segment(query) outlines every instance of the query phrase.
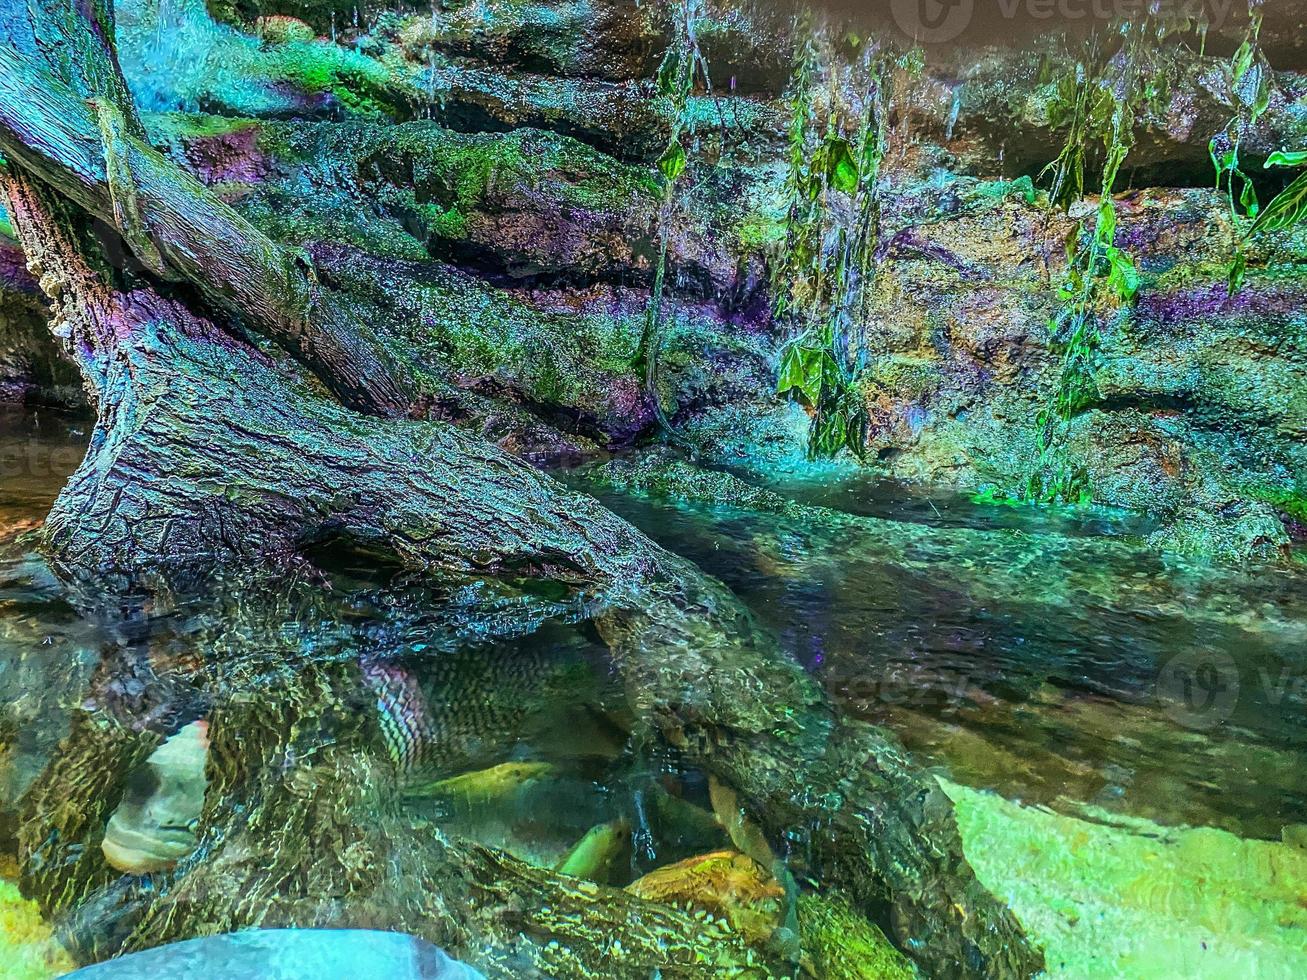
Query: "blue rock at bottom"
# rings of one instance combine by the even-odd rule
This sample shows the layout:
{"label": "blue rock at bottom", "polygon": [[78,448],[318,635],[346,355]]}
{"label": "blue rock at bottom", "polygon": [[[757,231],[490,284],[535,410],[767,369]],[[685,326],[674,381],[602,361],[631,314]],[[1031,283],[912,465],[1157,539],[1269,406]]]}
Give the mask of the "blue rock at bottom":
{"label": "blue rock at bottom", "polygon": [[166,945],[84,968],[66,976],[72,980],[281,980],[335,980],[341,978],[385,977],[389,980],[484,980],[481,973],[453,959],[431,943],[405,934],[365,930],[287,929],[283,930],[249,930]]}

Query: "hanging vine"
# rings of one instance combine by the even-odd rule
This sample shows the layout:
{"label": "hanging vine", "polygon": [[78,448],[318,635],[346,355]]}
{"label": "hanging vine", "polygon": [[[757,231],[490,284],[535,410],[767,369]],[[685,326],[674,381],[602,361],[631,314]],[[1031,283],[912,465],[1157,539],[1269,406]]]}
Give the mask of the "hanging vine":
{"label": "hanging vine", "polygon": [[1086,469],[1067,460],[1065,448],[1072,420],[1101,397],[1096,379],[1103,317],[1111,307],[1132,302],[1140,284],[1134,259],[1116,244],[1117,216],[1113,190],[1132,145],[1137,110],[1145,101],[1159,99],[1164,93],[1162,74],[1151,71],[1144,58],[1146,42],[1157,35],[1147,20],[1123,28],[1123,42],[1115,59],[1106,58],[1100,37],[1090,38],[1073,74],[1060,80],[1052,120],[1066,129],[1063,150],[1040,176],[1050,179],[1050,205],[1069,212],[1084,199],[1086,158],[1097,147],[1101,147],[1102,169],[1095,220],[1090,231],[1079,221],[1067,239],[1067,268],[1057,294],[1060,306],[1048,322],[1051,349],[1061,357],[1058,384],[1036,418],[1036,461],[1026,482],[1025,497],[1038,502],[1088,503],[1092,496]]}
{"label": "hanging vine", "polygon": [[1235,230],[1227,280],[1228,294],[1233,296],[1241,287],[1245,277],[1247,262],[1244,242],[1255,226],[1260,207],[1253,182],[1243,170],[1240,153],[1243,139],[1265,112],[1270,102],[1271,69],[1260,52],[1259,41],[1262,22],[1261,0],[1249,0],[1249,23],[1244,37],[1230,62],[1231,92],[1236,105],[1236,112],[1224,129],[1209,141],[1209,152],[1216,174],[1215,187],[1225,195],[1232,226]]}
{"label": "hanging vine", "polygon": [[[675,438],[675,433],[662,407],[657,385],[664,326],[663,306],[668,250],[668,232],[676,200],[678,182],[687,169],[690,153],[685,143],[696,138],[697,119],[690,106],[696,83],[701,83],[707,96],[714,97],[708,65],[698,42],[698,27],[704,16],[701,0],[676,0],[673,17],[672,38],[658,72],[656,82],[658,94],[671,102],[672,110],[668,143],[657,162],[662,191],[657,227],[658,248],[653,283],[639,343],[634,358],[635,369],[643,370],[645,390],[660,425],[666,434]],[[726,122],[719,109],[724,141]]]}
{"label": "hanging vine", "polygon": [[[857,381],[862,356],[853,338],[866,313],[880,230],[880,175],[886,151],[891,73],[908,62],[853,35],[845,35],[841,45],[847,60],[841,72],[827,34],[807,20],[800,23],[798,53],[791,89],[788,172],[785,186],[786,232],[782,251],[771,266],[776,318],[791,329],[793,337],[782,350],[777,391],[799,400],[810,411],[809,456],[830,456],[845,448],[861,458],[869,424],[863,395]],[[823,123],[814,104],[814,93],[824,81],[830,91]],[[854,105],[847,104],[843,92],[856,92]]]}

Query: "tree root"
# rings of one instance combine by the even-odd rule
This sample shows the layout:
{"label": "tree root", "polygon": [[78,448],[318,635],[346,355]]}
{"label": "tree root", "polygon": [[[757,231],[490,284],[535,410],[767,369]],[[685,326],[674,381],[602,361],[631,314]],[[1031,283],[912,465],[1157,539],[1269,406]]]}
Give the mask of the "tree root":
{"label": "tree root", "polygon": [[[15,228],[54,307],[55,321],[94,396],[99,416],[86,459],[62,492],[46,524],[45,547],[58,574],[94,595],[200,589],[236,568],[282,574],[323,542],[338,542],[424,572],[561,582],[583,604],[612,651],[638,723],[737,794],[739,805],[773,843],[795,834],[809,839],[808,874],[851,898],[863,915],[886,917],[902,947],[933,975],[1027,976],[1043,966],[1010,913],[979,885],[966,861],[948,800],[883,731],[839,717],[816,683],[760,633],[731,592],[588,498],[443,423],[402,420],[408,397],[374,344],[318,287],[311,268],[251,230],[228,208],[133,135],[127,121],[114,132],[117,181],[135,187],[129,245],[147,239],[175,277],[193,283],[211,308],[237,314],[297,358],[293,363],[149,288],[117,292],[92,271],[49,188],[107,223],[117,218],[99,127],[83,99],[107,96],[84,80],[58,79],[0,46],[0,147],[24,170],[3,176]],[[705,949],[755,973],[744,947],[718,943],[681,914],[522,865],[499,853],[404,829],[384,769],[357,749],[361,720],[326,712],[347,680],[306,664],[290,706],[216,707],[206,835],[195,855],[159,893],[143,897],[129,947],[246,925],[346,923],[406,928],[458,950],[482,940],[552,976],[614,975],[615,934],[646,976],[651,961],[666,975],[701,975]],[[339,737],[305,763],[286,753],[305,724],[297,709]],[[29,879],[58,874],[29,840]],[[268,837],[299,844],[268,867]],[[134,749],[129,739],[105,758],[115,772]],[[50,901],[69,895],[52,880],[40,889]],[[328,845],[306,854],[311,839]]]}

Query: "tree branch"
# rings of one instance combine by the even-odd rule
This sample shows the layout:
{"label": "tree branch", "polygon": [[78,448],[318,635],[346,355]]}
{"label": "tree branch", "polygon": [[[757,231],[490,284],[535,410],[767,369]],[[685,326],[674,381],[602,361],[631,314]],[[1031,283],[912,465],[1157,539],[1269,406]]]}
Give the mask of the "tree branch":
{"label": "tree branch", "polygon": [[384,415],[405,415],[411,402],[407,384],[370,327],[352,313],[342,298],[319,283],[308,255],[275,243],[125,125],[119,128],[109,149],[102,138],[99,114],[68,86],[11,47],[0,45],[0,151],[70,200],[119,231],[147,269],[162,261],[175,278],[195,283],[206,300],[268,336],[312,371],[345,404],[360,411]]}

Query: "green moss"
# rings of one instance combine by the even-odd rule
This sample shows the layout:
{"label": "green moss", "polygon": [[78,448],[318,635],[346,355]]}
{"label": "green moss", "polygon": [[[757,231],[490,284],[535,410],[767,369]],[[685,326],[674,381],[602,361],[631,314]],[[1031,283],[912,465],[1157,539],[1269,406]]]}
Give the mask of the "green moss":
{"label": "green moss", "polygon": [[660,189],[648,170],[625,166],[577,141],[564,136],[525,128],[506,134],[463,135],[436,127],[418,126],[401,138],[397,149],[412,158],[414,187],[430,195],[432,207],[426,209],[436,234],[454,239],[466,236],[468,217],[477,211],[497,209],[491,198],[499,188],[518,187],[555,199],[559,206],[606,214],[621,214],[633,208],[641,197],[653,202]]}
{"label": "green moss", "polygon": [[1012,180],[1002,179],[978,182],[969,190],[973,196],[986,199],[1003,199],[1009,197],[1018,197],[1029,205],[1034,205],[1046,198],[1046,194],[1035,187],[1032,178],[1026,175]]}
{"label": "green moss", "polygon": [[937,389],[940,383],[940,366],[936,360],[908,355],[891,355],[876,360],[869,368],[866,380],[896,397],[912,400],[919,399]]}
{"label": "green moss", "polygon": [[1298,521],[1307,524],[1307,495],[1299,495],[1283,494],[1268,501],[1280,511]]}
{"label": "green moss", "polygon": [[[35,902],[23,898],[17,886],[4,878],[0,878],[0,961],[4,964],[3,975],[10,980],[42,980],[63,975],[75,968],[75,964],[54,937],[51,929],[43,920]],[[6,874],[17,869],[5,868]]]}
{"label": "green moss", "polygon": [[382,117],[393,115],[395,107],[390,104],[396,80],[385,66],[374,60],[331,44],[315,40],[292,42],[263,51],[262,65],[272,80],[287,82],[307,93],[332,93],[341,105],[357,114],[368,117]]}
{"label": "green moss", "polygon": [[[388,118],[405,113],[425,99],[426,93],[418,88],[418,68],[395,58],[383,63],[324,39],[309,38],[269,44],[225,24],[215,23],[198,0],[174,0],[163,23],[160,12],[148,7],[119,28],[119,53],[139,104],[161,108],[216,107],[221,113],[260,117],[330,110],[372,118]],[[335,105],[324,105],[322,96],[330,96]]]}
{"label": "green moss", "polygon": [[893,947],[880,930],[839,900],[819,895],[806,895],[800,898],[799,909],[803,948],[817,969],[817,975],[830,980],[911,980],[916,974],[912,965],[903,954]]}
{"label": "green moss", "polygon": [[1302,941],[1307,914],[1300,897],[1307,892],[1307,852],[1283,843],[1245,839],[1211,828],[1167,828],[1142,820],[1126,820],[1096,811],[1094,823],[1019,804],[950,783],[942,783],[956,804],[956,816],[967,856],[981,882],[1009,905],[1031,938],[1044,948],[1049,977],[1089,978],[1129,976],[1134,978],[1299,976],[1307,974],[1307,949]]}
{"label": "green moss", "polygon": [[1297,487],[1291,488],[1257,485],[1250,487],[1244,487],[1243,492],[1251,499],[1270,504],[1279,512],[1303,523],[1307,523],[1307,491]]}
{"label": "green moss", "polygon": [[783,243],[787,233],[787,226],[783,217],[772,213],[755,213],[747,214],[735,230],[741,252],[746,254],[768,250]]}
{"label": "green moss", "polygon": [[588,413],[603,412],[616,378],[629,375],[631,356],[639,336],[640,317],[583,311],[565,316],[542,312],[471,277],[434,266],[419,285],[407,283],[403,295],[396,295],[395,283],[347,282],[350,291],[381,304],[395,303],[408,311],[394,319],[408,328],[401,340],[416,350],[418,363],[443,364],[449,372],[466,377],[499,376],[529,400],[542,405],[561,406]]}
{"label": "green moss", "polygon": [[414,261],[430,259],[425,244],[415,238],[394,218],[372,215],[363,219],[353,198],[343,193],[324,191],[311,199],[284,192],[272,186],[265,186],[255,197],[243,203],[242,213],[263,232],[279,242],[301,246],[313,242],[331,242],[351,245],[372,254]]}
{"label": "green moss", "polygon": [[493,187],[516,184],[532,188],[547,187],[562,205],[599,213],[621,213],[642,196],[654,201],[660,188],[647,171],[626,167],[570,138],[523,129],[507,135],[490,135],[436,140],[424,145],[420,166],[428,172],[453,175],[452,197],[439,221],[453,235],[465,234],[467,216],[485,205]]}
{"label": "green moss", "polygon": [[[259,150],[284,167],[302,171],[292,179],[308,180],[314,188],[368,183],[370,200],[383,206],[380,210],[418,218],[431,238],[464,242],[472,232],[472,220],[476,214],[497,214],[514,207],[536,206],[612,217],[651,207],[658,188],[648,170],[627,166],[567,136],[527,129],[504,133],[464,134],[448,130],[433,122],[415,122],[391,126],[322,123],[310,125],[270,122],[262,123]],[[369,216],[355,205],[356,219],[366,224]],[[288,188],[303,198],[302,188]]]}
{"label": "green moss", "polygon": [[199,113],[168,112],[149,115],[146,119],[146,123],[153,137],[170,137],[189,140],[221,137],[257,128],[260,124],[258,120]]}

